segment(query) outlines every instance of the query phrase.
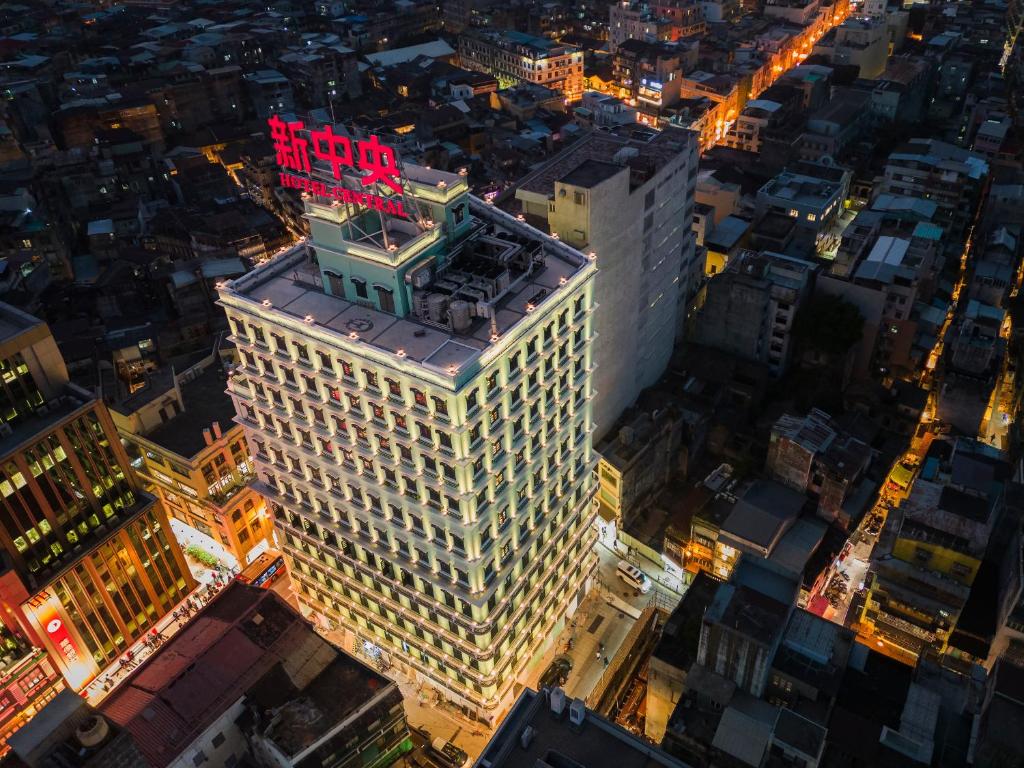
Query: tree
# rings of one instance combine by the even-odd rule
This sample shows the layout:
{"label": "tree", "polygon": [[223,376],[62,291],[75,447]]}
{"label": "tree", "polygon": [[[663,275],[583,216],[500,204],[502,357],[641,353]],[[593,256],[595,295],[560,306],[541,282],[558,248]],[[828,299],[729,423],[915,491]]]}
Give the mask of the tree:
{"label": "tree", "polygon": [[801,348],[814,350],[832,359],[841,358],[862,338],[864,319],[855,305],[840,297],[817,294],[812,297],[798,310],[793,329],[794,339]]}

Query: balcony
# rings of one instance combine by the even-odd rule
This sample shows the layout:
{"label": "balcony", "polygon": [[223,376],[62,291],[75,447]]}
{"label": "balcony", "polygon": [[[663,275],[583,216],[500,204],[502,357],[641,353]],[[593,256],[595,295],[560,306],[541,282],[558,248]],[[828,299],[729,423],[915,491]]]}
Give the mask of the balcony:
{"label": "balcony", "polygon": [[251,481],[255,479],[255,475],[237,473],[230,476],[229,481],[218,481],[223,483],[218,486],[216,491],[210,491],[207,498],[214,504],[222,510],[228,506],[244,489],[248,487]]}

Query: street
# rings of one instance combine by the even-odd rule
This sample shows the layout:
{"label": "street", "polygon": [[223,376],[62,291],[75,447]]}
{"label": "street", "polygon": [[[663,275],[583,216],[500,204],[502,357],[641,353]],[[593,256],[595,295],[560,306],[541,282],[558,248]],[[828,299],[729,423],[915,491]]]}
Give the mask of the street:
{"label": "street", "polygon": [[103,671],[79,694],[95,707],[165,642],[176,634],[188,622],[175,617],[186,610],[191,614],[198,610],[231,581],[230,575],[225,577],[186,556],[189,567],[198,585],[191,595],[155,624],[155,635],[151,632],[133,644]]}
{"label": "street", "polygon": [[[856,596],[867,598],[865,582],[875,546],[890,514],[909,493],[934,436],[927,432],[922,438],[912,437],[908,450],[897,458],[891,466],[873,507],[861,520],[838,557],[830,566],[818,589],[809,599],[807,609],[829,620],[855,629],[861,642],[874,647],[879,652],[908,664],[915,663],[916,655],[876,633],[871,625],[862,623],[859,615],[849,615]],[[921,373],[919,383],[929,391],[928,403],[918,423],[918,427],[931,425],[934,418],[936,393],[941,385],[942,361],[944,353],[944,339],[960,308],[960,301],[967,280],[968,262],[973,243],[974,229],[972,225],[960,256],[957,275],[946,316]],[[1008,422],[1002,415],[1010,409],[1014,384],[1013,377],[1004,366],[990,397],[988,409],[979,429],[979,439],[1004,449]],[[1009,320],[1000,331],[1004,338],[1009,337]],[[858,614],[864,606],[858,603]]]}
{"label": "street", "polygon": [[[598,544],[599,565],[595,577],[595,585],[571,621],[536,668],[532,670],[526,681],[530,687],[537,688],[541,678],[548,667],[556,658],[565,657],[573,664],[563,687],[569,697],[587,698],[606,670],[605,658],[612,660],[643,609],[654,603],[669,611],[678,603],[685,588],[677,581],[673,581],[664,573],[659,574],[653,564],[641,559],[638,565],[653,582],[652,590],[646,594],[640,594],[622,582],[615,573],[622,556],[602,544]],[[673,583],[680,592],[668,587],[665,583]]]}

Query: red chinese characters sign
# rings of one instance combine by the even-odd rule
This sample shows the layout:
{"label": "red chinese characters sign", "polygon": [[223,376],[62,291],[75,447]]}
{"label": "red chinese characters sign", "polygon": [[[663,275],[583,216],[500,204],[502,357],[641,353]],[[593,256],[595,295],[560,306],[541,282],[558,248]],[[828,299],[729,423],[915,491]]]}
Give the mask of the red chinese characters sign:
{"label": "red chinese characters sign", "polygon": [[326,125],[305,135],[306,127],[302,121],[286,122],[275,114],[267,120],[278,164],[283,169],[280,175],[281,184],[286,187],[304,190],[315,195],[337,199],[347,203],[359,204],[394,215],[407,217],[402,201],[379,195],[372,191],[360,192],[340,186],[332,186],[300,174],[311,174],[310,155],[327,164],[336,180],[341,180],[343,168],[358,171],[361,185],[365,187],[382,184],[397,194],[402,194],[401,177],[394,149],[381,143],[375,134],[366,139],[354,141],[345,136],[335,134],[331,125]]}
{"label": "red chinese characters sign", "polygon": [[66,616],[57,598],[51,592],[43,591],[26,603],[26,607],[34,620],[45,633],[45,638],[52,647],[51,658],[57,663],[69,685],[76,691],[80,691],[100,671],[90,653],[83,653],[79,642],[66,622]]}

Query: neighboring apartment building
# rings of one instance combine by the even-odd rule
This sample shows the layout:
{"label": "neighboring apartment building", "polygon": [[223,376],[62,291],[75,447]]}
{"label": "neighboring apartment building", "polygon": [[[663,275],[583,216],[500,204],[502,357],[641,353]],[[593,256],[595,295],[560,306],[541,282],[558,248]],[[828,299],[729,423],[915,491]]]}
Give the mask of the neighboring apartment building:
{"label": "neighboring apartment building", "polygon": [[[519,676],[557,634],[588,592],[595,563],[594,457],[591,446],[593,260],[469,194],[465,177],[405,163],[400,181],[407,217],[306,196],[312,240],[222,288],[220,295],[242,363],[228,385],[255,454],[261,490],[272,505],[301,607],[322,626],[340,628],[351,646],[372,647],[407,677],[436,689],[470,715],[488,723],[511,705]],[[364,189],[359,179],[344,176],[341,183]]]}
{"label": "neighboring apartment building", "polygon": [[823,238],[841,213],[848,188],[848,183],[844,174],[838,174],[841,178],[834,180],[793,171],[785,170],[764,185],[757,193],[757,211],[759,216],[770,212],[793,218],[798,230],[811,247],[818,248]]}
{"label": "neighboring apartment building", "polygon": [[623,0],[609,4],[609,50],[613,55],[626,40],[636,40],[648,42],[675,42],[682,38],[701,34],[706,31],[705,13],[701,3],[678,0],[664,0],[654,3],[632,0]]}
{"label": "neighboring apartment building", "polygon": [[[156,391],[138,394],[112,406],[114,420],[136,469],[162,501],[169,516],[202,535],[198,537],[184,531],[180,537],[201,548],[207,548],[206,536],[226,553],[242,568],[273,544],[273,522],[260,495],[252,488],[255,472],[241,425],[234,424],[234,405],[226,393],[227,377],[216,354],[179,373],[171,372],[163,388],[156,379],[149,386]],[[154,418],[156,408],[163,409],[164,418]]]}
{"label": "neighboring apartment building", "polygon": [[0,598],[5,618],[18,633],[46,651],[72,689],[79,691],[187,596],[195,585],[160,503],[139,487],[106,407],[90,393],[69,383],[66,367],[46,324],[9,306],[0,304],[0,356],[4,370],[0,462],[0,537],[6,568],[0,576]]}
{"label": "neighboring apartment building", "polygon": [[766,18],[782,20],[801,27],[807,27],[818,13],[821,6],[820,0],[766,0],[763,12]]}
{"label": "neighboring apartment building", "polygon": [[13,756],[9,761],[19,768],[50,768],[54,766],[73,766],[77,768],[105,768],[110,765],[119,768],[153,768],[129,734],[110,722],[80,696],[72,691],[64,690],[39,712],[39,716],[29,723],[10,739]]}
{"label": "neighboring apartment building", "polygon": [[913,311],[917,302],[929,302],[937,287],[941,261],[939,254],[941,239],[941,228],[925,222],[914,224],[911,220],[902,227],[909,237],[881,235],[853,274],[853,281],[856,285],[870,288],[880,293],[884,298],[881,316],[883,322],[875,342],[872,365],[888,372],[914,371],[919,362],[914,346],[919,323]]}
{"label": "neighboring apartment building", "polygon": [[526,765],[569,766],[603,764],[627,766],[642,765],[648,768],[687,768],[686,764],[674,758],[629,730],[589,710],[582,699],[569,699],[561,688],[544,688],[540,692],[528,689],[522,692],[508,716],[494,734],[472,768],[513,768]]}
{"label": "neighboring apartment building", "polygon": [[814,45],[813,53],[826,56],[832,65],[854,65],[859,67],[859,77],[865,79],[875,79],[882,75],[885,70],[889,53],[889,33],[884,19],[848,18],[828,33]]}
{"label": "neighboring apartment building", "polygon": [[725,144],[751,153],[760,153],[763,135],[775,120],[775,115],[783,109],[783,104],[766,98],[760,98],[748,101],[737,118],[735,128],[727,134]]}
{"label": "neighboring apartment building", "polygon": [[890,154],[885,167],[884,180],[877,188],[877,194],[903,195],[930,200],[938,206],[935,220],[956,243],[974,217],[976,206],[989,170],[988,163],[978,154],[937,140],[917,138],[901,146]]}
{"label": "neighboring apartment building", "polygon": [[[40,765],[125,766],[129,768],[176,768],[247,765],[297,768],[314,765],[358,765],[367,768],[384,768],[412,747],[399,685],[324,640],[285,600],[273,592],[233,582],[174,635],[143,661],[131,677],[116,688],[89,716],[129,741],[128,754],[141,754],[143,762],[121,762],[115,753],[91,763],[44,762]],[[68,739],[58,726],[53,734],[35,734],[39,742],[58,741],[49,754],[67,754],[61,745],[78,746],[79,754],[90,755],[90,750],[81,751],[81,739]],[[57,717],[39,719],[51,725]]]}
{"label": "neighboring apartment building", "polygon": [[[917,654],[930,645],[939,651],[945,650],[989,550],[990,541],[1003,512],[1011,468],[1000,451],[971,439],[959,438],[952,442],[934,441],[928,459],[904,501],[895,510],[873,554],[870,572],[865,580],[868,590],[860,621],[893,644]],[[995,594],[987,596],[995,603]]]}
{"label": "neighboring apartment building", "polygon": [[870,448],[861,441],[843,432],[828,414],[813,408],[806,417],[781,416],[772,427],[766,467],[769,476],[796,490],[804,492],[817,499],[819,516],[829,521],[839,521],[845,528],[851,524],[851,515],[843,508],[845,502],[867,470],[872,456]]}
{"label": "neighboring apartment building", "polygon": [[295,108],[295,104],[292,86],[288,78],[276,70],[264,69],[248,73],[243,77],[249,97],[253,104],[257,118],[264,119],[273,114],[292,113]]}
{"label": "neighboring apartment building", "polygon": [[740,356],[748,360],[765,363],[774,375],[781,376],[788,367],[792,351],[792,331],[797,311],[809,293],[815,266],[810,262],[770,252],[759,253],[744,251],[728,263],[723,271],[707,282],[698,301],[694,335],[697,342]]}
{"label": "neighboring apartment building", "polygon": [[725,678],[738,688],[756,697],[762,696],[767,686],[771,665],[793,606],[746,585],[733,583],[720,584],[705,613],[701,626],[697,662],[706,669]]}
{"label": "neighboring apartment building", "polygon": [[567,102],[575,102],[581,98],[584,90],[583,52],[576,47],[515,31],[486,31],[464,32],[459,38],[459,55],[462,66],[491,74],[498,78],[500,87],[504,88],[523,82],[537,84],[562,93]]}
{"label": "neighboring apartment building", "polygon": [[619,87],[620,95],[638,108],[644,122],[657,126],[663,107],[670,107],[679,101],[683,73],[697,67],[697,47],[654,43],[638,40],[628,40],[619,45],[613,57],[613,76]]}
{"label": "neighboring apartment building", "polygon": [[595,302],[603,309],[595,318],[595,439],[600,439],[644,389],[659,380],[671,356],[677,334],[684,323],[689,303],[700,282],[703,265],[697,261],[692,230],[697,160],[696,134],[671,128],[644,142],[605,133],[593,133],[552,159],[520,183],[515,194],[526,218],[557,235],[562,241],[596,256],[599,268],[594,285]]}
{"label": "neighboring apartment building", "polygon": [[[603,524],[615,529],[629,527],[641,513],[646,512],[645,504],[663,489],[678,469],[683,439],[683,424],[678,414],[670,407],[661,409],[628,411],[616,429],[595,447],[600,457],[598,465],[599,487],[597,497],[598,510]],[[604,541],[616,538],[613,530],[610,535],[601,536]]]}
{"label": "neighboring apartment building", "polygon": [[574,109],[574,117],[577,123],[589,127],[613,127],[634,124],[636,120],[637,112],[635,108],[630,107],[619,99],[609,95],[595,91],[585,91],[580,106]]}

